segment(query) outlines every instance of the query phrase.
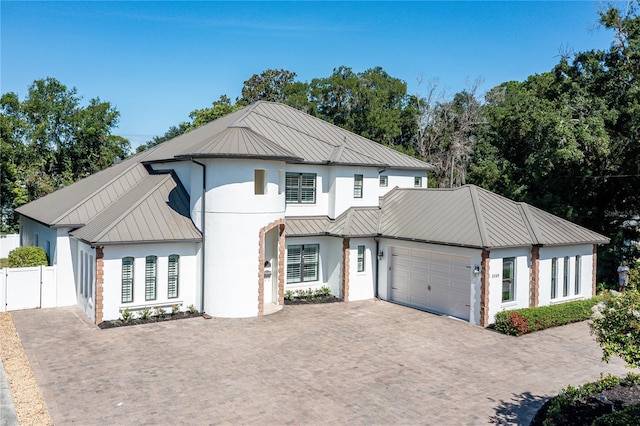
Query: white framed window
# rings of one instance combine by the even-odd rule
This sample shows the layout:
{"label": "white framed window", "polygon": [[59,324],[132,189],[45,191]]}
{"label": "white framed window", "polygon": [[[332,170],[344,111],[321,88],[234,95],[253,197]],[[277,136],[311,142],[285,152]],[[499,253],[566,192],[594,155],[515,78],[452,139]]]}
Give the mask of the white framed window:
{"label": "white framed window", "polygon": [[580,294],[580,287],[581,265],[581,257],[582,256],[578,255],[575,258],[575,267],[574,288],[574,294],[576,295]]}
{"label": "white framed window", "polygon": [[563,273],[563,297],[567,297],[569,294],[569,262],[569,257],[565,255],[563,266],[564,266]]}
{"label": "white framed window", "polygon": [[364,272],[365,268],[365,246],[363,245],[358,245],[357,250],[358,250],[357,255],[357,272]]}
{"label": "white framed window", "polygon": [[133,302],[133,298],[134,280],[134,257],[124,257],[122,260],[122,288],[121,292],[122,294],[121,299],[122,303],[129,303]]}
{"label": "white framed window", "polygon": [[557,298],[557,258],[552,258],[551,271],[551,299],[553,299]]}
{"label": "white framed window", "polygon": [[316,195],[316,174],[312,173],[286,173],[285,184],[286,188],[285,190],[286,194],[285,195],[286,203],[293,204],[314,204]]}
{"label": "white framed window", "polygon": [[177,298],[179,293],[179,255],[175,254],[169,256],[168,261],[168,299]]}
{"label": "white framed window", "polygon": [[516,279],[515,258],[511,257],[512,258],[503,258],[502,288],[502,302],[509,302],[515,300],[515,283]]}
{"label": "white framed window", "polygon": [[382,187],[387,187],[388,185],[388,176],[384,175],[380,175],[379,178],[379,186]]}
{"label": "white framed window", "polygon": [[363,175],[361,174],[355,174],[354,177],[354,198],[362,198],[363,196]]}
{"label": "white framed window", "polygon": [[266,181],[266,170],[262,169],[255,169],[254,172],[254,195],[262,195],[266,194],[266,188],[267,190]]}
{"label": "white framed window", "polygon": [[291,245],[287,247],[287,283],[295,283],[313,281],[317,281],[319,278],[318,274],[319,258],[319,244],[306,244],[304,245]]}
{"label": "white framed window", "polygon": [[157,256],[150,255],[146,257],[145,268],[145,300],[147,301],[156,300],[157,276]]}

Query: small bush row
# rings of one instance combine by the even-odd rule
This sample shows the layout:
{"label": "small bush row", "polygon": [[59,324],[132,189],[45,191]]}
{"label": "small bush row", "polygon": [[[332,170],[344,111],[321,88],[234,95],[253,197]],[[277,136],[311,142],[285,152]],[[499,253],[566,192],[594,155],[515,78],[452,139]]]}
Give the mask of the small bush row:
{"label": "small bush row", "polygon": [[494,327],[496,330],[509,335],[518,336],[535,331],[581,321],[589,319],[592,313],[591,308],[597,304],[602,298],[600,295],[589,299],[573,301],[550,306],[536,307],[502,311],[496,314]]}
{"label": "small bush row", "polygon": [[[608,375],[595,382],[590,382],[578,387],[568,386],[564,389],[546,405],[545,412],[541,413],[544,417],[542,423],[544,425],[549,425],[570,424],[571,418],[570,417],[574,414],[570,407],[579,403],[585,403],[589,398],[593,398],[603,391],[609,390],[621,385],[624,386],[632,386],[640,384],[640,376],[633,373],[628,373],[627,376],[621,379],[614,376]],[[625,425],[638,424],[639,405],[630,405],[621,410],[615,412],[611,414],[599,415],[591,425]],[[598,410],[594,410],[594,415],[598,415]],[[537,415],[535,420],[541,420]],[[628,422],[631,418],[635,421]],[[622,419],[622,423],[618,422]],[[533,423],[540,423],[537,421]]]}
{"label": "small bush row", "polygon": [[290,301],[303,300],[311,300],[331,298],[331,289],[327,286],[323,286],[319,288],[314,290],[310,288],[306,290],[304,289],[298,289],[294,291],[288,290],[285,292],[284,299]]}

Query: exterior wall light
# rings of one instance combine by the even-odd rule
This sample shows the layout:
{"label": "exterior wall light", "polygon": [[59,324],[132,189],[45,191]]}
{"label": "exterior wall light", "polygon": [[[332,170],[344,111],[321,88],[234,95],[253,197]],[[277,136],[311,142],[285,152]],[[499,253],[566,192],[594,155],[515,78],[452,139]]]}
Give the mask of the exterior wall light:
{"label": "exterior wall light", "polygon": [[379,261],[382,260],[383,256],[384,256],[384,252],[382,251],[380,251],[377,256]]}
{"label": "exterior wall light", "polygon": [[479,275],[481,271],[480,267],[481,266],[476,264],[474,267],[473,271],[474,275]]}

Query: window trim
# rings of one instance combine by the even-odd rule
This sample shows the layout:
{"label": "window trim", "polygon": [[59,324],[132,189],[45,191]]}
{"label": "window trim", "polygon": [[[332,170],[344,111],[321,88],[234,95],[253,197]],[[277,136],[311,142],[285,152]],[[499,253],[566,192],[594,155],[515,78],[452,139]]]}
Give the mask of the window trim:
{"label": "window trim", "polygon": [[[133,303],[134,299],[134,269],[135,261],[134,257],[128,256],[122,258],[121,263],[121,303]],[[125,261],[130,261],[130,272],[130,277],[125,278]],[[125,294],[129,293],[129,300],[125,300]],[[126,289],[130,291],[125,291],[125,285],[130,288]]]}
{"label": "window trim", "polygon": [[420,176],[415,176],[414,179],[414,187],[419,188],[423,187],[422,186],[422,177]]}
{"label": "window trim", "polygon": [[[316,204],[317,173],[287,172],[285,173],[285,200],[286,204]],[[303,185],[303,177],[309,179],[312,177],[313,181],[313,185]],[[312,196],[311,200],[306,200],[302,192],[306,189]],[[297,181],[297,185],[288,185],[287,181],[294,176]],[[294,190],[296,195],[295,199],[290,199],[289,194],[294,192]]]}
{"label": "window trim", "polygon": [[574,293],[575,295],[579,295],[581,291],[580,279],[581,277],[581,256],[576,254],[575,259],[575,269],[574,274],[575,272],[574,283]]}
{"label": "window trim", "polygon": [[[179,298],[179,273],[180,265],[179,267],[180,256],[177,254],[172,254],[168,256],[168,266],[167,289],[167,299]],[[174,271],[172,271],[172,262],[174,265]],[[172,279],[176,280],[172,283]]]}
{"label": "window trim", "polygon": [[[286,280],[287,284],[294,284],[317,281],[321,278],[319,276],[320,254],[320,245],[316,243],[317,244],[297,244],[287,246],[287,272]],[[299,258],[297,262],[290,262],[291,251],[295,249],[300,250]],[[315,250],[315,261],[311,261],[305,262],[305,255],[313,255]],[[310,271],[312,272],[311,278],[307,280],[306,273]],[[296,275],[292,276],[293,271],[297,271]],[[306,251],[307,247],[310,251]]]}
{"label": "window trim", "polygon": [[[157,256],[153,255],[145,256],[145,301],[152,301],[157,299]],[[149,268],[152,264],[153,269]]]}
{"label": "window trim", "polygon": [[[515,295],[516,291],[516,265],[517,265],[515,257],[502,258],[503,263],[502,268],[502,283],[501,302],[504,303],[514,302],[516,299]],[[511,263],[511,277],[505,279],[505,269],[507,264]],[[505,299],[505,281],[510,281],[509,286],[507,292],[509,298]]]}
{"label": "window trim", "polygon": [[363,198],[363,190],[364,178],[362,174],[354,174],[354,188],[353,197],[356,198]]}
{"label": "window trim", "polygon": [[551,259],[552,263],[551,264],[551,298],[552,300],[557,298],[557,260],[559,260],[555,257]]}
{"label": "window trim", "polygon": [[366,249],[365,245],[358,245],[357,248],[357,272],[365,272],[365,257]]}
{"label": "window trim", "polygon": [[564,267],[563,274],[563,297],[568,297],[569,295],[569,280],[570,276],[569,263],[569,256],[565,256],[564,258],[563,267]]}
{"label": "window trim", "polygon": [[386,175],[380,175],[379,178],[379,186],[382,187],[388,187],[388,176]]}
{"label": "window trim", "polygon": [[267,170],[263,169],[254,169],[254,195],[267,195]]}

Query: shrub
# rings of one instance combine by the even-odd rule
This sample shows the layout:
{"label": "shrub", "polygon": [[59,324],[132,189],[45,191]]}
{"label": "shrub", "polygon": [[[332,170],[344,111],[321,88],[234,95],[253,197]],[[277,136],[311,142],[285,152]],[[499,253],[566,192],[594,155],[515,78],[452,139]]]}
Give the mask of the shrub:
{"label": "shrub", "polygon": [[152,312],[151,308],[149,307],[144,307],[139,313],[139,318],[143,320],[147,320],[151,318]]}
{"label": "shrub", "polygon": [[180,306],[177,304],[173,304],[171,307],[171,314],[174,315],[178,314],[180,310]]}
{"label": "shrub", "polygon": [[128,323],[133,319],[134,315],[132,311],[128,308],[126,308],[122,313],[122,320],[124,323]]}
{"label": "shrub", "polygon": [[46,253],[41,247],[33,246],[22,246],[11,251],[8,256],[8,264],[10,268],[41,266],[48,266],[48,261]]}
{"label": "shrub", "polygon": [[622,293],[614,292],[606,292],[601,302],[594,306],[591,325],[591,330],[603,350],[603,360],[608,362],[612,355],[619,356],[626,362],[628,366],[634,368],[640,366],[640,293],[635,290],[628,290]]}
{"label": "shrub", "polygon": [[517,336],[531,332],[581,321],[589,319],[591,315],[591,308],[599,302],[602,298],[600,295],[589,299],[568,302],[551,306],[536,307],[502,311],[497,313],[495,317],[495,329],[505,334]]}
{"label": "shrub", "polygon": [[158,307],[154,307],[154,316],[161,317],[166,313],[166,310],[160,306],[156,306]]}
{"label": "shrub", "polygon": [[631,405],[626,407],[621,410],[615,411],[609,414],[604,415],[593,422],[591,426],[627,426],[636,424],[640,424],[640,403],[635,405]]}
{"label": "shrub", "polygon": [[187,309],[190,314],[194,314],[198,313],[198,311],[196,307],[192,304],[193,305],[189,305]]}

